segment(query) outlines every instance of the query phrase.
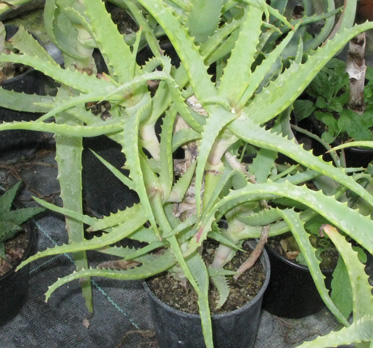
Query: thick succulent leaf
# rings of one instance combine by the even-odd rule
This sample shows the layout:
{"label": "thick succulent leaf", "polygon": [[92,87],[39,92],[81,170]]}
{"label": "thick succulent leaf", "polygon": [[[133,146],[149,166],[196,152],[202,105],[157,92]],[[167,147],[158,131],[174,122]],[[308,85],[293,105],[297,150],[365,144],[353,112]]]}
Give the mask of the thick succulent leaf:
{"label": "thick succulent leaf", "polygon": [[201,134],[192,129],[183,129],[174,133],[172,140],[172,148],[173,152],[186,143],[198,140],[201,138]]}
{"label": "thick succulent leaf", "polygon": [[241,96],[252,73],[251,68],[257,53],[257,45],[258,45],[261,32],[263,10],[253,6],[248,6],[245,10],[244,19],[242,22],[239,35],[226,66],[224,72],[219,89],[219,93],[224,97],[230,101],[233,102]]}
{"label": "thick succulent leaf", "polygon": [[[250,225],[246,224],[246,219],[251,217],[251,215],[241,214],[234,216],[246,225],[244,229],[238,232],[236,232],[234,236],[239,240],[256,238],[260,238],[262,230],[262,226]],[[269,237],[280,235],[284,233],[289,232],[289,226],[283,221],[278,221],[269,225]],[[311,209],[308,209],[300,213],[300,217],[303,223],[305,223],[313,218],[319,214]]]}
{"label": "thick succulent leaf", "polygon": [[271,209],[266,209],[261,211],[257,213],[253,213],[249,215],[245,216],[245,223],[249,225],[256,226],[262,226],[270,224],[276,221],[280,218],[281,215],[279,214],[278,210],[274,208],[269,208]]}
{"label": "thick succulent leaf", "polygon": [[0,88],[0,101],[1,107],[8,109],[16,110],[18,111],[25,112],[42,113],[48,111],[49,108],[45,106],[39,105],[37,104],[49,104],[53,103],[53,98],[48,96],[33,95],[22,93],[18,93],[13,91],[9,91],[3,88]]}
{"label": "thick succulent leaf", "polygon": [[230,289],[225,276],[219,276],[212,277],[213,285],[217,288],[219,295],[219,300],[217,304],[216,303],[216,308],[220,308],[223,306],[227,299],[229,295]]}
{"label": "thick succulent leaf", "polygon": [[[88,231],[90,232],[102,230],[106,230],[115,226],[118,226],[124,223],[128,225],[130,222],[135,223],[133,230],[137,229],[141,225],[145,224],[146,221],[145,212],[141,204],[136,204],[131,207],[129,207],[122,211],[118,210],[116,213],[112,213],[108,216],[104,216],[103,218],[97,220],[89,227]],[[143,217],[139,221],[140,225],[138,225],[134,218],[138,218]]]}
{"label": "thick succulent leaf", "polygon": [[18,30],[15,35],[11,39],[12,45],[16,48],[21,52],[30,56],[35,56],[42,60],[48,61],[50,63],[54,65],[58,65],[42,46],[39,43],[36,39],[21,26],[20,26]]}
{"label": "thick succulent leaf", "polygon": [[125,260],[130,260],[137,259],[141,256],[146,255],[155,250],[165,246],[167,244],[164,242],[157,241],[155,242],[150,244],[142,248],[138,249],[131,254],[126,257]]}
{"label": "thick succulent leaf", "polygon": [[196,162],[193,162],[191,165],[179,180],[174,184],[170,193],[168,197],[168,201],[171,202],[181,202],[185,194],[188,189],[193,178],[196,165]]}
{"label": "thick succulent leaf", "polygon": [[232,191],[225,197],[211,210],[202,223],[205,226],[209,224],[212,217],[219,211],[219,216],[222,215],[232,207],[250,200],[269,199],[277,197],[285,197],[290,198],[307,206],[331,222],[331,224],[339,228],[360,244],[370,252],[373,252],[373,236],[371,232],[373,228],[373,221],[347,206],[347,204],[338,202],[334,197],[325,195],[319,191],[314,191],[309,189],[305,186],[296,186],[286,182],[279,184],[270,182],[262,184],[249,184],[240,190]]}
{"label": "thick succulent leaf", "polygon": [[137,194],[138,194],[144,210],[154,230],[158,232],[158,230],[153,213],[148,194],[151,190],[157,188],[151,187],[152,183],[145,182],[145,174],[144,172],[145,168],[141,165],[139,141],[139,128],[141,120],[151,111],[151,104],[149,98],[145,98],[142,106],[136,106],[129,116],[125,121],[126,134],[120,143],[124,150],[126,157],[126,164],[130,171],[130,177],[132,178],[135,185]]}
{"label": "thick succulent leaf", "polygon": [[284,210],[278,209],[278,212],[288,224],[293,235],[307,263],[308,268],[310,272],[321,297],[331,312],[336,316],[338,320],[346,326],[349,325],[346,319],[333,302],[330,297],[324,282],[325,277],[322,273],[319,266],[320,262],[316,256],[316,249],[312,245],[309,239],[309,234],[305,231],[304,226],[299,217],[299,214],[291,210]]}
{"label": "thick succulent leaf", "polygon": [[60,207],[47,202],[37,197],[33,197],[34,200],[43,207],[55,212],[56,212],[69,217],[78,221],[91,225],[95,223],[98,219],[88,216],[74,210],[71,210],[64,207]]}
{"label": "thick succulent leaf", "polygon": [[[373,22],[367,22],[344,31],[340,34],[336,35],[332,40],[329,40],[313,54],[308,56],[307,62],[300,64],[293,62],[290,67],[281,74],[257,95],[247,106],[246,111],[252,120],[258,123],[263,124],[279,114],[292,104],[322,68],[341,48],[358,34],[362,32],[373,28]],[[295,79],[293,76],[300,76],[303,78]]]}
{"label": "thick succulent leaf", "polygon": [[255,70],[251,75],[249,80],[245,81],[245,89],[243,94],[239,95],[240,99],[236,100],[238,109],[241,109],[248,101],[252,97],[254,93],[260,85],[262,85],[266,77],[270,72],[276,62],[279,58],[281,54],[294,36],[298,27],[295,27],[295,29],[289,33],[287,35],[274,49],[274,50],[267,54],[266,58]]}
{"label": "thick succulent leaf", "polygon": [[316,49],[321,43],[325,41],[332,30],[335,22],[335,15],[337,14],[335,8],[335,1],[333,0],[324,0],[325,8],[324,12],[331,15],[329,15],[325,18],[325,22],[319,33],[313,38],[312,39],[305,42],[305,51],[309,51],[313,49]]}
{"label": "thick succulent leaf", "polygon": [[9,212],[4,213],[0,213],[0,221],[8,221],[13,223],[17,225],[20,225],[27,221],[38,214],[44,211],[45,209],[41,207],[29,207],[27,208],[21,208],[16,210],[12,210]]}
{"label": "thick succulent leaf", "polygon": [[224,0],[189,0],[189,6],[187,26],[192,37],[199,43],[206,41],[216,30],[220,21],[221,10],[223,5]]}
{"label": "thick succulent leaf", "polygon": [[[191,216],[181,223],[179,219],[179,222],[175,227],[174,226],[172,231],[169,231],[169,234],[165,234],[164,237],[164,238],[168,238],[172,236],[177,236],[183,232],[188,231],[191,231],[192,234],[193,233],[193,229],[192,232],[191,229],[191,227],[195,224],[197,220],[196,216]],[[182,239],[184,238],[180,238],[180,242],[184,241]],[[185,238],[188,239],[188,237]]]}
{"label": "thick succulent leaf", "polygon": [[198,295],[199,312],[201,317],[202,329],[206,345],[207,348],[213,348],[212,331],[210,311],[208,301],[208,292],[209,280],[206,266],[199,254],[196,252],[185,259],[178,242],[174,235],[168,239],[168,240],[175,256],[184,274],[191,284]]}
{"label": "thick succulent leaf", "polygon": [[316,172],[312,170],[307,169],[304,171],[298,171],[294,174],[283,176],[270,177],[271,180],[279,183],[281,182],[288,181],[294,184],[299,184],[307,182],[316,178],[322,174]]}
{"label": "thick succulent leaf", "polygon": [[241,21],[233,19],[230,22],[226,22],[218,28],[210,39],[200,45],[200,51],[202,56],[206,57],[205,64],[210,65],[215,62],[218,58],[224,56],[232,50],[222,50],[222,56],[216,55],[216,53],[219,49],[220,44],[224,45],[225,42],[230,40],[230,36],[234,36],[233,43],[237,38],[237,36],[233,34],[240,27]]}
{"label": "thick succulent leaf", "polygon": [[[127,209],[119,214],[120,216],[121,224],[114,227],[110,232],[99,237],[95,237],[89,240],[67,244],[44,250],[30,257],[19,265],[19,269],[31,262],[46,256],[57,255],[65,253],[76,252],[90,250],[100,249],[117,242],[125,238],[130,236],[138,230],[142,228],[147,221],[147,218],[142,209],[139,208],[139,204]],[[98,227],[101,221],[103,226],[116,222],[117,217],[116,214],[101,220],[97,223]],[[149,228],[148,233],[152,232]]]}
{"label": "thick succulent leaf", "polygon": [[197,193],[201,192],[203,176],[204,176],[206,164],[215,140],[223,128],[237,117],[235,114],[227,111],[221,107],[217,107],[212,113],[208,119],[203,131],[201,144],[198,148],[198,153],[199,153],[196,170],[195,186],[196,196],[196,200],[197,214],[199,215],[201,207],[200,208],[201,196]]}
{"label": "thick succulent leaf", "polygon": [[4,213],[9,212],[11,208],[18,189],[19,189],[20,185],[21,185],[21,181],[14,185],[4,193],[0,196],[0,213]]}
{"label": "thick succulent leaf", "polygon": [[[58,174],[57,178],[60,185],[60,196],[63,202],[64,208],[78,213],[83,215],[82,172],[82,156],[83,146],[82,137],[76,137],[61,135],[55,135],[56,147],[56,160],[58,167]],[[68,235],[68,239],[69,243],[80,242],[85,242],[83,222],[65,215],[66,228]],[[88,278],[81,281],[82,292],[89,312],[93,314],[92,292],[90,279]],[[72,254],[77,270],[86,269],[88,266],[88,260],[85,251],[80,251]],[[74,118],[67,114],[60,114],[57,121],[66,124],[73,126],[80,125]],[[58,93],[70,93],[64,89],[60,89]]]}
{"label": "thick succulent leaf", "polygon": [[339,19],[337,24],[334,28],[332,32],[329,37],[334,37],[335,34],[338,33],[342,32],[345,28],[350,28],[355,22],[356,18],[356,14],[357,0],[347,0],[345,1],[344,2],[344,8],[342,14]]}
{"label": "thick succulent leaf", "polygon": [[[160,25],[166,33],[182,62],[187,72],[193,89],[198,99],[201,100],[207,99],[216,95],[216,90],[207,72],[207,67],[203,64],[203,59],[198,51],[198,49],[194,44],[192,39],[187,32],[187,30],[172,11],[170,8],[166,7],[162,0],[140,0],[139,2],[147,9]],[[194,78],[198,75],[198,79]]]}
{"label": "thick succulent leaf", "polygon": [[274,133],[265,130],[247,117],[241,117],[234,120],[228,127],[240,138],[252,145],[282,153],[308,168],[325,175],[331,178],[355,192],[359,195],[371,205],[373,205],[373,197],[352,178],[346,175],[341,168],[336,168],[332,165],[313,155],[294,142],[294,140],[290,140]]}
{"label": "thick succulent leaf", "polygon": [[297,347],[300,348],[327,348],[335,346],[347,345],[352,344],[358,344],[364,342],[368,344],[363,347],[370,347],[369,342],[373,342],[373,316],[364,316],[364,317],[354,322],[348,327],[343,328],[338,331],[332,332],[324,336],[321,336],[310,342],[305,342]]}
{"label": "thick succulent leaf", "polygon": [[360,147],[373,148],[373,141],[355,141],[347,143],[335,147],[332,149],[333,151],[345,148],[352,147]]}
{"label": "thick succulent leaf", "polygon": [[[357,252],[353,250],[351,244],[347,242],[345,238],[334,228],[331,226],[324,226],[323,229],[327,234],[335,245],[343,259],[349,275],[352,292],[353,302],[353,314],[354,320],[358,320],[368,316],[373,317],[373,302],[372,287],[369,282],[369,277],[365,272],[365,265],[360,262],[358,256]],[[371,338],[373,340],[373,330]]]}
{"label": "thick succulent leaf", "polygon": [[204,211],[209,211],[210,208],[215,204],[218,199],[219,196],[224,188],[228,183],[234,176],[238,176],[242,177],[242,174],[238,171],[228,168],[224,170],[224,171],[220,177],[218,182],[214,190],[209,197],[209,201],[208,202],[204,207]]}
{"label": "thick succulent leaf", "polygon": [[249,167],[251,174],[253,174],[257,183],[261,183],[266,182],[270,174],[272,169],[275,165],[275,161],[278,155],[277,152],[265,149],[260,149],[257,154],[252,163]]}
{"label": "thick succulent leaf", "polygon": [[117,133],[123,130],[123,126],[121,123],[105,124],[101,126],[93,125],[95,126],[76,126],[64,124],[57,124],[53,122],[49,123],[40,122],[36,122],[32,121],[28,122],[21,121],[21,122],[0,123],[0,131],[9,130],[14,130],[18,129],[35,131],[48,132],[67,136],[78,137],[93,137],[106,134],[112,134]]}
{"label": "thick succulent leaf", "polygon": [[333,272],[333,278],[331,284],[332,294],[331,292],[331,297],[333,301],[345,317],[348,318],[352,312],[353,309],[352,292],[349,276],[345,265],[343,259],[339,256],[337,264]]}
{"label": "thick succulent leaf", "polygon": [[54,64],[49,61],[41,60],[37,57],[24,54],[22,55],[12,54],[4,55],[0,55],[0,62],[7,62],[23,64],[31,66],[61,83],[86,93],[93,92],[100,90],[107,93],[113,90],[114,85],[104,79],[99,79],[94,76],[90,76],[79,72],[61,68],[56,64]]}
{"label": "thick succulent leaf", "polygon": [[22,230],[22,227],[10,221],[1,221],[0,219],[0,244],[2,244],[9,239],[13,238],[18,232]]}
{"label": "thick succulent leaf", "polygon": [[[127,100],[134,97],[133,94],[139,94],[139,98],[142,98],[137,89],[145,86],[147,81],[152,80],[159,80],[163,79],[168,80],[170,79],[169,75],[162,72],[153,72],[151,73],[145,73],[138,76],[129,82],[121,85],[108,93],[107,90],[98,90],[91,93],[84,93],[78,96],[55,99],[54,108],[42,117],[41,120],[47,119],[59,113],[59,112],[67,110],[78,105],[83,105],[88,102],[100,101],[104,100],[113,102],[114,104],[123,103]],[[107,121],[104,123],[111,123]],[[114,120],[112,121],[116,122],[118,121]]]}
{"label": "thick succulent leaf", "polygon": [[197,290],[198,298],[199,312],[201,319],[202,329],[205,342],[207,348],[213,347],[212,333],[211,316],[209,306],[208,296],[209,282],[209,275],[207,270],[206,265],[199,253],[195,252],[192,256],[187,259],[187,264],[198,286],[198,292]]}
{"label": "thick succulent leaf", "polygon": [[82,62],[83,66],[87,67],[91,61],[91,49],[87,51],[84,47],[84,44],[79,41],[79,32],[83,26],[88,27],[85,17],[80,13],[83,13],[81,3],[77,1],[69,0],[47,0],[44,9],[44,26],[49,37],[54,44],[62,51],[65,56],[65,62],[72,58],[75,63]]}
{"label": "thick succulent leaf", "polygon": [[163,120],[161,136],[160,145],[160,183],[162,187],[164,197],[168,198],[173,184],[173,180],[174,176],[173,171],[173,160],[172,141],[174,126],[177,114],[175,109],[170,112],[167,112]]}
{"label": "thick succulent leaf", "polygon": [[[46,300],[48,300],[52,293],[59,287],[73,280],[88,277],[97,276],[120,280],[128,280],[145,279],[167,270],[173,266],[176,261],[170,249],[161,255],[148,257],[140,266],[126,270],[119,270],[97,269],[90,268],[90,269],[78,271],[56,281],[48,290],[46,294]],[[142,262],[141,257],[138,262]]]}
{"label": "thick succulent leaf", "polygon": [[130,48],[125,42],[124,38],[118,31],[117,27],[113,22],[110,16],[106,11],[104,3],[100,0],[83,0],[93,33],[94,39],[98,45],[100,51],[103,55],[108,66],[111,67],[111,76],[114,76],[118,78],[118,82],[122,84],[131,80],[135,74],[132,64],[135,61]]}

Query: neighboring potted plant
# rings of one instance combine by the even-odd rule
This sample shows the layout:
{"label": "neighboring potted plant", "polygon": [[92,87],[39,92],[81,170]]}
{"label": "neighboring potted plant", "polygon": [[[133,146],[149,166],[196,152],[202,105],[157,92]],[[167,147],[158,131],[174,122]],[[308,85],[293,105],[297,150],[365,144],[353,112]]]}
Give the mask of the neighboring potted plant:
{"label": "neighboring potted plant", "polygon": [[[294,113],[297,121],[301,128],[293,127],[298,131],[312,137],[315,146],[319,154],[327,152],[330,148],[353,140],[358,141],[373,141],[373,111],[371,102],[373,94],[373,68],[365,66],[363,72],[356,71],[358,67],[350,60],[344,61],[334,57],[315,78],[306,90],[304,95],[294,103]],[[347,149],[348,152],[342,153],[338,156],[335,152],[331,155],[337,165],[352,167],[366,167],[373,159],[373,151],[356,147]],[[356,85],[362,82],[362,87],[358,91]],[[355,67],[353,72],[351,66]],[[305,128],[306,132],[300,129]],[[346,71],[350,71],[349,75]]]}
{"label": "neighboring potted plant", "polygon": [[21,183],[20,181],[7,191],[1,190],[0,201],[0,308],[1,314],[0,321],[0,325],[4,324],[15,316],[21,308],[25,300],[28,287],[28,266],[18,272],[15,272],[17,266],[30,255],[31,248],[36,236],[36,232],[34,227],[30,222],[26,223],[30,219],[44,210],[44,208],[40,207],[21,208],[14,200]]}
{"label": "neighboring potted plant", "polygon": [[[322,216],[368,250],[373,252],[372,221],[324,192],[298,185],[324,174],[373,206],[373,196],[342,170],[317,158],[294,141],[285,137],[291,105],[326,63],[351,39],[361,32],[373,28],[373,23],[366,23],[346,30],[303,58],[302,41],[298,36],[302,21],[295,20],[291,23],[277,10],[262,1],[253,3],[214,1],[171,2],[158,0],[113,1],[131,14],[141,29],[128,41],[120,35],[100,0],[46,1],[45,23],[48,34],[64,53],[65,66],[61,67],[21,28],[16,46],[22,54],[1,55],[0,61],[19,62],[31,66],[56,80],[61,85],[55,97],[32,96],[0,89],[0,100],[3,107],[13,108],[29,103],[29,109],[44,108],[45,114],[33,122],[0,124],[0,130],[23,129],[55,133],[57,159],[63,207],[53,206],[36,198],[42,205],[65,215],[69,239],[68,244],[43,251],[25,261],[20,268],[41,257],[70,252],[76,260],[77,271],[53,283],[47,293],[47,299],[58,286],[79,278],[89,311],[93,310],[91,304],[90,276],[100,276],[125,280],[150,278],[166,271],[191,291],[196,292],[204,341],[207,347],[219,346],[219,341],[214,343],[208,294],[211,280],[219,294],[218,307],[223,306],[230,293],[227,279],[234,281],[250,268],[260,255],[267,238],[290,230],[295,237],[323,299],[329,308],[344,325],[349,323],[330,299],[314,250],[303,227],[311,212]],[[128,178],[104,159],[99,157],[123,184],[137,193],[140,202],[103,218],[95,218],[83,214],[81,175],[82,138],[106,135],[121,146],[126,157],[125,168],[129,170]],[[225,268],[248,238],[260,238],[250,257],[235,270]],[[120,257],[118,262],[102,265],[110,268],[90,268],[85,254],[89,250]],[[161,49],[157,37],[160,33],[166,35],[180,59],[180,64],[174,66]],[[96,74],[92,54],[94,49],[100,50],[108,68],[108,74]],[[104,117],[92,113],[87,106],[102,101],[111,103],[110,113]],[[278,152],[298,163],[298,167],[282,166],[277,173],[272,172]],[[136,63],[137,50],[148,44],[154,56],[142,66]],[[205,261],[202,256],[209,239],[215,240],[218,244],[212,261]],[[141,243],[138,249],[113,245],[125,238]],[[84,236],[84,224],[89,225],[88,232],[103,230],[103,235],[87,240]],[[256,154],[251,164],[240,161],[249,150]],[[284,207],[274,204],[276,198],[288,198],[290,203]],[[298,203],[308,208],[303,212],[297,212]],[[210,66],[215,72],[213,81],[207,70]],[[252,345],[256,336],[254,332],[247,342]],[[161,122],[160,135],[155,131]],[[178,337],[174,337],[172,344],[177,344]],[[348,1],[353,7],[357,1]],[[219,225],[223,219],[227,226]]]}
{"label": "neighboring potted plant", "polygon": [[335,245],[344,261],[349,278],[348,287],[352,294],[352,305],[354,322],[349,326],[317,338],[310,342],[305,342],[298,347],[301,348],[326,348],[331,346],[354,345],[359,348],[367,347],[373,343],[373,302],[372,287],[369,282],[369,278],[365,271],[365,265],[361,262],[358,254],[351,244],[346,241],[345,239],[336,229],[329,225],[323,225],[322,229],[331,239]]}

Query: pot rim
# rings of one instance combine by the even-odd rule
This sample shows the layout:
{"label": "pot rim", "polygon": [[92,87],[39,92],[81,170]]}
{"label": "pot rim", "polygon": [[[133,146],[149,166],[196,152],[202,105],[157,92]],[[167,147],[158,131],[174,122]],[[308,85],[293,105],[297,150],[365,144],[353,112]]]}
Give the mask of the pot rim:
{"label": "pot rim", "polygon": [[[275,257],[279,259],[286,264],[304,272],[310,273],[310,272],[308,267],[295,262],[290,260],[282,255],[276,250],[267,243],[266,242],[265,248],[268,253]],[[334,269],[329,268],[327,269],[321,269],[322,273],[325,274],[330,274],[334,272]]]}
{"label": "pot rim", "polygon": [[[260,260],[264,268],[265,278],[264,282],[261,288],[257,294],[243,306],[239,308],[232,311],[218,314],[215,314],[210,317],[213,319],[218,319],[228,315],[235,315],[240,313],[255,305],[263,296],[268,286],[270,278],[270,261],[267,252],[264,248],[260,258]],[[151,297],[156,303],[164,307],[169,311],[185,317],[192,318],[198,318],[201,316],[198,314],[194,314],[181,311],[165,303],[158,298],[151,290],[147,284],[146,280],[144,280],[143,285],[144,289]],[[250,244],[249,244],[252,248],[254,247]]]}

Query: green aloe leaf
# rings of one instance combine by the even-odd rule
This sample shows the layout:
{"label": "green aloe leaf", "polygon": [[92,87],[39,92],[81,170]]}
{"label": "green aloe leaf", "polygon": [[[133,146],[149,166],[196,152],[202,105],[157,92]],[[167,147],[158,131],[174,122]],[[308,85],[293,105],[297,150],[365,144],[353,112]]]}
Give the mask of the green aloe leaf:
{"label": "green aloe leaf", "polygon": [[232,191],[218,202],[202,222],[203,226],[208,226],[212,217],[219,211],[219,216],[225,214],[226,211],[237,205],[248,201],[252,201],[262,199],[272,199],[276,197],[287,197],[301,203],[315,211],[329,221],[333,225],[339,228],[360,244],[370,252],[373,252],[373,237],[371,231],[373,227],[373,221],[347,206],[347,204],[338,202],[333,196],[325,196],[322,192],[310,190],[305,186],[296,186],[286,182],[279,184],[270,182],[261,184],[249,184],[245,187],[239,190]]}

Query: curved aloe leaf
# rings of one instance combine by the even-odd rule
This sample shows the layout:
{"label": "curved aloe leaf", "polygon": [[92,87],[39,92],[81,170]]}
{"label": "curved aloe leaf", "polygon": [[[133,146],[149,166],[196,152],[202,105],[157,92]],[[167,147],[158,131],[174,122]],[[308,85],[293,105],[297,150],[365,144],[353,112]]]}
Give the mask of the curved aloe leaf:
{"label": "curved aloe leaf", "polygon": [[243,92],[242,89],[245,88],[247,82],[252,74],[251,67],[254,61],[255,56],[257,52],[257,48],[261,31],[263,10],[253,6],[250,6],[245,9],[244,19],[242,22],[239,35],[226,66],[221,81],[219,89],[220,94],[232,102],[238,98],[240,98]]}
{"label": "curved aloe leaf", "polygon": [[[332,40],[328,40],[325,45],[317,49],[315,54],[309,55],[306,63],[300,64],[293,62],[290,67],[281,74],[257,95],[247,106],[246,111],[252,120],[261,124],[268,121],[279,114],[292,104],[322,68],[341,48],[358,34],[362,32],[373,28],[373,22],[367,22],[361,25],[357,25],[338,34]],[[302,78],[296,79],[293,76],[302,76]]]}
{"label": "curved aloe leaf", "polygon": [[163,254],[157,256],[147,255],[136,260],[143,265],[131,269],[125,270],[92,269],[83,270],[75,272],[63,278],[59,279],[50,287],[46,293],[46,302],[53,292],[59,287],[73,280],[88,277],[97,276],[120,280],[129,280],[144,279],[160,273],[167,270],[173,266],[176,261],[170,249]]}
{"label": "curved aloe leaf", "polygon": [[206,41],[214,32],[217,28],[220,20],[222,6],[224,1],[222,0],[190,0],[188,8],[189,9],[188,14],[187,26],[192,37],[199,43]]}
{"label": "curved aloe leaf", "polygon": [[51,97],[47,96],[32,95],[24,93],[18,93],[13,91],[9,91],[3,88],[0,88],[0,93],[1,107],[5,108],[24,112],[28,112],[41,113],[48,111],[49,108],[37,104],[41,103],[50,104],[55,100]]}
{"label": "curved aloe leaf", "polygon": [[327,234],[335,245],[343,259],[345,265],[349,276],[352,290],[353,304],[353,316],[355,321],[361,319],[365,316],[373,317],[373,302],[372,287],[369,282],[369,277],[365,271],[365,265],[360,262],[356,251],[353,250],[351,244],[346,241],[344,237],[340,235],[336,229],[331,226],[327,225],[323,229]]}
{"label": "curved aloe leaf", "polygon": [[61,68],[57,63],[55,64],[49,61],[40,60],[40,58],[33,56],[12,54],[6,55],[0,55],[0,62],[7,62],[24,64],[32,67],[51,77],[61,83],[83,92],[87,93],[99,90],[105,91],[108,93],[114,89],[114,85],[104,79],[99,79],[94,76],[90,76],[79,72]]}
{"label": "curved aloe leaf", "polygon": [[64,124],[48,123],[32,121],[30,122],[18,122],[0,123],[0,131],[9,130],[15,130],[17,129],[26,130],[48,132],[67,136],[78,137],[93,137],[105,134],[112,134],[117,133],[123,130],[123,125],[120,123],[107,124],[100,126],[95,125],[93,126],[76,126]]}
{"label": "curved aloe leaf", "polygon": [[[134,207],[128,208],[119,215],[121,223],[113,228],[110,232],[99,237],[95,237],[89,240],[85,240],[80,242],[75,242],[70,244],[66,244],[45,250],[37,253],[21,263],[18,268],[21,268],[34,261],[43,257],[73,252],[99,249],[117,242],[133,234],[147,222],[147,217],[140,205],[134,205]],[[116,225],[115,219],[119,217],[114,215],[114,218],[112,217],[99,221],[95,226],[100,226],[102,221],[102,225],[106,226],[109,219],[110,223]]]}
{"label": "curved aloe leaf", "polygon": [[239,190],[233,191],[225,197],[218,203],[214,207],[202,222],[205,227],[218,210],[220,215],[222,215],[234,206],[250,200],[269,199],[277,197],[286,197],[292,199],[305,205],[318,213],[359,243],[370,252],[373,252],[373,236],[371,232],[373,228],[373,221],[350,208],[346,204],[338,202],[334,197],[325,195],[319,191],[313,191],[304,186],[297,186],[286,182],[279,184],[275,183],[253,184],[249,184],[245,187]]}
{"label": "curved aloe leaf", "polygon": [[[167,35],[177,52],[188,74],[191,85],[198,99],[201,100],[207,99],[216,95],[216,90],[207,72],[207,68],[204,64],[201,56],[186,29],[169,7],[166,7],[162,0],[140,0],[139,1],[151,14],[161,26]],[[198,79],[194,78],[198,75]]]}
{"label": "curved aloe leaf", "polygon": [[199,312],[201,319],[202,329],[205,342],[207,348],[213,348],[212,332],[211,317],[209,306],[208,296],[209,282],[209,275],[207,270],[206,265],[199,253],[195,253],[187,259],[187,264],[195,280],[198,285],[198,292],[197,290],[198,298]]}
{"label": "curved aloe leaf", "polygon": [[[237,116],[236,114],[229,112],[223,108],[217,107],[211,114],[207,121],[203,131],[201,144],[198,148],[199,153],[196,170],[195,187],[196,193],[201,192],[202,184],[205,168],[210,152],[215,140],[223,128],[228,124],[234,120]],[[200,207],[201,198],[200,194],[196,194],[196,206],[197,210],[197,214],[200,215],[201,205]],[[220,158],[217,160],[220,161]]]}
{"label": "curved aloe leaf", "polygon": [[346,326],[349,326],[348,322],[343,315],[335,305],[330,296],[324,282],[325,277],[322,273],[319,266],[320,262],[315,255],[315,249],[312,245],[309,239],[309,234],[305,231],[303,223],[299,217],[299,213],[291,210],[284,210],[278,209],[278,213],[282,216],[289,226],[292,233],[307,263],[310,272],[321,297],[331,312],[335,315],[338,320]]}
{"label": "curved aloe leaf", "polygon": [[119,141],[123,148],[126,156],[126,164],[130,171],[130,177],[132,177],[138,195],[148,218],[153,228],[157,233],[159,235],[158,227],[157,227],[149,198],[150,191],[158,189],[155,187],[150,187],[151,183],[145,182],[144,167],[142,167],[140,158],[139,135],[139,129],[140,123],[143,118],[147,118],[151,108],[151,102],[149,98],[144,97],[142,104],[134,106],[133,111],[128,109],[127,110],[130,114],[125,120],[124,126],[127,130],[125,135],[126,139],[124,141],[124,133],[121,141]]}
{"label": "curved aloe leaf", "polygon": [[310,342],[305,342],[298,347],[304,348],[315,348],[328,347],[337,345],[354,344],[358,347],[367,347],[373,343],[373,303],[372,288],[369,282],[368,275],[365,273],[364,266],[359,260],[357,254],[352,248],[350,244],[338,233],[336,229],[331,226],[324,226],[323,230],[327,233],[337,248],[345,263],[349,275],[353,296],[354,322],[348,327],[335,332],[332,332],[324,336],[317,338]]}
{"label": "curved aloe leaf", "polygon": [[58,65],[53,59],[47,52],[39,43],[36,39],[21,26],[20,26],[18,30],[15,35],[11,39],[12,45],[24,54],[32,56],[36,56],[40,58],[39,59],[47,61],[54,65]]}
{"label": "curved aloe leaf", "polygon": [[[366,316],[353,323],[348,327],[342,329],[338,331],[332,332],[328,335],[319,337],[314,340],[310,342],[305,342],[297,347],[299,348],[328,348],[332,346],[337,346],[349,344],[356,344],[365,342],[369,342],[373,341],[373,316]],[[363,347],[370,347],[368,344]]]}
{"label": "curved aloe leaf", "polygon": [[109,66],[112,73],[111,76],[118,76],[118,82],[123,83],[130,81],[135,76],[135,71],[132,66],[134,59],[130,47],[126,44],[124,39],[117,29],[110,16],[105,9],[105,6],[103,2],[99,0],[82,0],[85,4],[87,14],[90,20],[90,25],[93,32],[94,38],[101,52],[105,58],[106,62]]}
{"label": "curved aloe leaf", "polygon": [[332,152],[333,151],[345,148],[352,147],[362,147],[373,148],[373,141],[352,141],[354,142],[345,143],[343,144],[332,148]]}
{"label": "curved aloe leaf", "polygon": [[267,131],[247,117],[241,117],[234,120],[228,127],[240,138],[255,146],[265,148],[273,151],[280,152],[293,159],[299,163],[321,174],[326,175],[355,192],[359,195],[371,205],[373,206],[373,196],[370,194],[350,177],[346,175],[341,168],[336,168],[332,165],[313,155],[291,140],[271,132]]}

